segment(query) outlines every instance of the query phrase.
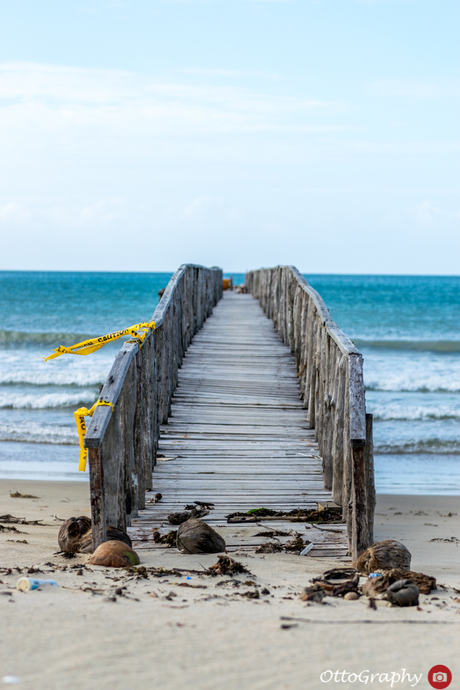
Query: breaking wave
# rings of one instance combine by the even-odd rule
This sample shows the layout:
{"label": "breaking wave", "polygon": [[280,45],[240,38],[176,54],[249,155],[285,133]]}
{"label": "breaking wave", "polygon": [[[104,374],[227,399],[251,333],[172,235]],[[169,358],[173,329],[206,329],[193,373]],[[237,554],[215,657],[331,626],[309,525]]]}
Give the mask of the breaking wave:
{"label": "breaking wave", "polygon": [[0,441],[35,443],[57,445],[78,445],[78,437],[76,427],[69,427],[58,425],[49,425],[31,421],[24,422],[18,421],[10,423],[4,423],[0,424]]}
{"label": "breaking wave", "polygon": [[438,438],[432,438],[413,441],[375,444],[374,449],[374,454],[387,455],[416,455],[420,454],[435,455],[460,455],[460,440],[449,440]]}
{"label": "breaking wave", "polygon": [[460,407],[454,407],[447,405],[441,405],[429,407],[423,406],[406,406],[393,403],[386,404],[375,404],[371,406],[375,421],[414,421],[437,420],[460,419]]}
{"label": "breaking wave", "polygon": [[53,332],[26,332],[0,329],[0,347],[4,348],[13,347],[20,347],[45,346],[54,348],[60,345],[69,346],[100,334],[63,333]]}
{"label": "breaking wave", "polygon": [[0,394],[0,409],[36,409],[59,408],[76,407],[83,405],[92,404],[97,398],[97,394],[92,390],[89,389],[70,393],[47,393],[40,395],[27,393],[25,394],[10,392]]}
{"label": "breaking wave", "polygon": [[418,340],[377,340],[355,339],[353,341],[357,348],[368,348],[413,351],[418,351],[442,353],[460,353],[460,341],[456,341],[442,340],[438,341]]}

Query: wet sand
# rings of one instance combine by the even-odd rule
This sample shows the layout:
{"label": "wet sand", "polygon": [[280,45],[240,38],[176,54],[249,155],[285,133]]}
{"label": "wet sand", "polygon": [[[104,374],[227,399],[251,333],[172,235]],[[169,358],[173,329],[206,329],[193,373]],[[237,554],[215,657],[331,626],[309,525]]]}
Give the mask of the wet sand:
{"label": "wet sand", "polygon": [[[358,673],[367,669],[373,673],[407,672],[422,678],[416,687],[428,688],[427,671],[436,664],[448,665],[458,680],[460,673],[457,650],[460,631],[460,595],[451,588],[460,588],[460,564],[458,542],[441,540],[460,537],[459,499],[455,497],[417,496],[378,496],[375,526],[375,539],[394,538],[404,542],[413,554],[412,569],[436,576],[439,584],[448,586],[421,598],[421,610],[390,608],[382,601],[376,611],[368,608],[368,600],[348,601],[327,597],[324,604],[306,604],[298,595],[309,579],[340,562],[285,554],[231,554],[252,573],[231,578],[182,573],[157,577],[150,570],[146,579],[132,572],[87,566],[87,555],[68,560],[56,554],[60,519],[90,513],[87,483],[0,480],[0,514],[8,513],[30,520],[43,520],[44,525],[14,525],[20,532],[0,531],[0,676],[18,676],[21,680],[19,687],[48,690],[131,690],[134,686],[202,690],[315,689],[329,686],[320,680],[320,674],[328,669]],[[216,555],[180,555],[175,548],[140,552],[143,566],[203,570],[216,562]],[[30,566],[42,570],[34,576],[56,579],[61,586],[23,593],[13,589],[17,580]],[[33,494],[39,498],[10,498],[9,491]],[[390,688],[390,681],[364,684],[366,688]],[[407,680],[393,683],[393,688],[414,686]],[[362,687],[363,683],[340,683],[340,687]],[[248,597],[257,590],[259,598]]]}

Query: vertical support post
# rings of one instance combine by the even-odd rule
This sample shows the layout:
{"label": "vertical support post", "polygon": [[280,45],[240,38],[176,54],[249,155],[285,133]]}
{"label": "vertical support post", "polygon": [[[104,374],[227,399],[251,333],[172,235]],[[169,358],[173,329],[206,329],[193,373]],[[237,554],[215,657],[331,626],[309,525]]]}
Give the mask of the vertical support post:
{"label": "vertical support post", "polygon": [[89,458],[90,490],[91,513],[92,521],[92,542],[94,551],[100,544],[106,541],[105,497],[104,488],[103,466],[101,448],[90,448],[88,452]]}

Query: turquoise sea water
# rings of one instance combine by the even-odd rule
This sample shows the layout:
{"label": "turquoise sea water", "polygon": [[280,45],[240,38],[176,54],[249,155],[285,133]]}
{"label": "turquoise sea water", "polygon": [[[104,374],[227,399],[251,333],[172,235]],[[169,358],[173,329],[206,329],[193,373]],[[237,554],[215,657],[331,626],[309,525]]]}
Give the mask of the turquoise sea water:
{"label": "turquoise sea water", "polygon": [[[365,378],[368,411],[373,412],[377,488],[383,493],[460,494],[460,277],[349,276],[307,275],[307,279],[323,297],[333,318],[362,351],[365,359]],[[62,357],[47,363],[41,359],[59,345],[71,345],[87,337],[107,333],[151,318],[158,300],[158,291],[167,284],[171,274],[23,272],[0,272],[0,477],[85,480],[76,471],[78,452],[73,412],[80,405],[92,405],[107,374],[120,343],[108,346],[88,357]],[[235,282],[243,282],[243,274],[234,274]]]}

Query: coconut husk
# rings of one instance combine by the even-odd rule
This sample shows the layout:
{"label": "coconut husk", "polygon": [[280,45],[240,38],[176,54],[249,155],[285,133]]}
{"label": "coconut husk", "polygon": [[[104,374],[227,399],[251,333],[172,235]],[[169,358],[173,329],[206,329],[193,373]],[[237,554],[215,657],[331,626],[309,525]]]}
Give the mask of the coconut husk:
{"label": "coconut husk", "polygon": [[191,518],[181,524],[177,532],[176,546],[183,553],[218,553],[224,551],[226,547],[224,539],[211,527],[204,522],[196,518]]}
{"label": "coconut husk", "polygon": [[[131,547],[132,547],[132,542],[128,534],[119,528],[110,525],[106,527],[107,541],[119,541],[124,543]],[[91,528],[81,539],[79,550],[82,553],[93,553],[92,534]]]}
{"label": "coconut husk", "polygon": [[80,516],[78,517],[72,517],[68,519],[61,525],[58,536],[58,541],[61,551],[68,553],[75,553],[79,551],[81,540],[84,535],[91,529],[91,520],[86,516]]}
{"label": "coconut husk", "polygon": [[419,602],[419,589],[410,579],[401,579],[392,584],[387,590],[386,595],[389,602],[397,606],[416,606]]}
{"label": "coconut husk", "polygon": [[139,565],[140,561],[139,557],[135,551],[123,542],[116,540],[112,540],[103,543],[97,548],[89,559],[88,563],[92,565],[98,565],[108,567],[129,567],[135,565]]}
{"label": "coconut husk", "polygon": [[359,572],[368,574],[373,572],[390,570],[396,568],[405,571],[409,571],[411,560],[411,553],[403,544],[395,540],[388,539],[380,542],[375,542],[364,552],[360,555],[356,561],[352,564]]}
{"label": "coconut husk", "polygon": [[363,594],[370,597],[375,597],[386,592],[388,588],[394,583],[400,580],[405,579],[411,580],[418,588],[420,593],[428,594],[437,587],[435,578],[424,574],[412,571],[405,571],[401,569],[393,569],[384,573],[379,577],[373,577],[368,579],[364,584],[362,588]]}

